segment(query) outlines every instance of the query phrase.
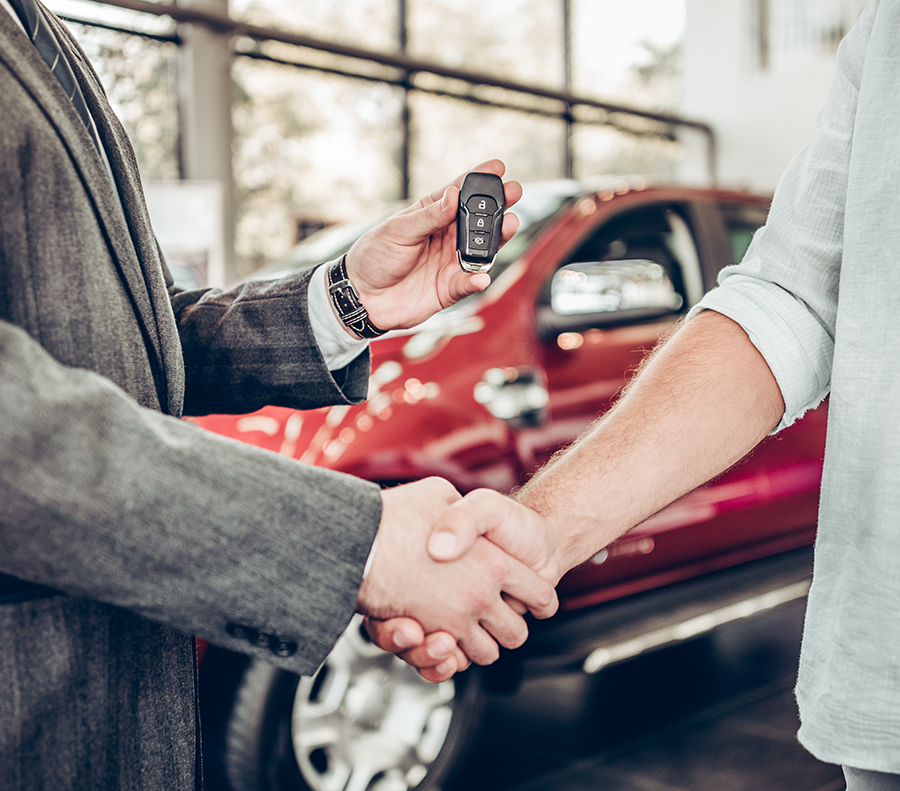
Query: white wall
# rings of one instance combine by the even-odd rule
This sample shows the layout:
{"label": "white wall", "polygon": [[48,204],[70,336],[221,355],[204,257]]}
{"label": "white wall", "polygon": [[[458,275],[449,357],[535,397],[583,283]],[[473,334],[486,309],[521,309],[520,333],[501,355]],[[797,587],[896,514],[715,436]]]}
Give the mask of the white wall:
{"label": "white wall", "polygon": [[[833,52],[810,52],[788,65],[783,63],[764,72],[752,67],[748,43],[748,0],[688,0],[684,56],[682,114],[711,123],[718,135],[718,173],[721,186],[746,188],[764,192],[772,191],[790,159],[806,144],[814,118],[824,105],[835,70]],[[697,160],[688,157],[683,175],[686,180],[696,180]]]}

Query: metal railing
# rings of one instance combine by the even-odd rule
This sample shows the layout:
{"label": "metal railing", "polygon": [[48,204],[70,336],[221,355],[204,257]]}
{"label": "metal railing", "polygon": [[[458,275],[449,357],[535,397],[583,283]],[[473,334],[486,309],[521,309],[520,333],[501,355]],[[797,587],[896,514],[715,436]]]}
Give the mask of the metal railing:
{"label": "metal railing", "polygon": [[[571,128],[576,124],[605,125],[629,134],[674,140],[678,128],[694,130],[705,138],[707,167],[710,183],[717,182],[716,136],[710,124],[679,115],[648,110],[542,86],[518,82],[486,73],[455,68],[411,57],[405,53],[405,13],[401,10],[401,51],[392,53],[351,46],[274,27],[253,25],[224,15],[196,8],[137,0],[92,0],[99,3],[157,16],[167,16],[177,22],[204,26],[231,38],[234,56],[252,58],[352,78],[399,86],[407,92],[416,91],[482,105],[560,119],[567,124],[566,177],[572,177]],[[272,56],[262,49],[268,41],[291,45],[301,51],[325,52],[343,58],[384,67],[386,71],[374,74],[334,65],[326,65]],[[177,34],[163,35],[109,25],[90,20],[68,17],[72,22],[115,30],[158,40],[180,42]],[[405,123],[403,167],[408,168],[409,130]],[[503,96],[479,96],[474,91],[486,88],[498,90]],[[408,197],[408,170],[404,175],[404,197]],[[563,0],[567,28],[569,0]],[[567,33],[566,54],[568,74],[569,47]],[[406,0],[398,0],[402,9]],[[438,84],[428,83],[438,77]]]}

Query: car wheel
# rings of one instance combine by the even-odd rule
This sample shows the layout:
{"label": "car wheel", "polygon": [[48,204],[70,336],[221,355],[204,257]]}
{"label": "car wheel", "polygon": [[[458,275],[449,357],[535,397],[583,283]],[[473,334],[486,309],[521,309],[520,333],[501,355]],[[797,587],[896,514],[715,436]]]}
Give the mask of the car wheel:
{"label": "car wheel", "polygon": [[437,685],[425,681],[407,664],[371,644],[359,616],[355,617],[315,676],[303,678],[263,663],[251,662],[240,679],[225,733],[224,773],[233,791],[400,791],[418,788],[446,786],[476,731],[484,699],[478,671],[470,671]]}

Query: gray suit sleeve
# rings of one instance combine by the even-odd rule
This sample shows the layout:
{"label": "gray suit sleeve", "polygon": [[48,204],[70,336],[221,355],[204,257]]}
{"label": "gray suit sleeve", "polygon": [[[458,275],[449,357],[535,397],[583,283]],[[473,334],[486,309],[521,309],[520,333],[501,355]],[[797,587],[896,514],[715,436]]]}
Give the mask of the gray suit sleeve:
{"label": "gray suit sleeve", "polygon": [[201,430],[185,422],[143,408],[108,380],[88,371],[61,366],[21,329],[0,321],[0,401],[5,415],[0,425],[0,572],[122,607],[229,648],[251,654],[302,674],[315,670],[352,615],[362,570],[379,521],[381,504],[378,488],[362,480],[316,468]]}
{"label": "gray suit sleeve", "polygon": [[193,415],[250,412],[267,405],[304,409],[336,404],[360,403],[366,396],[370,358],[367,350],[342,370],[329,372],[315,339],[308,315],[307,294],[312,270],[306,270],[276,281],[250,281],[229,290],[210,289],[187,291],[169,288],[184,355],[185,373],[185,413]]}

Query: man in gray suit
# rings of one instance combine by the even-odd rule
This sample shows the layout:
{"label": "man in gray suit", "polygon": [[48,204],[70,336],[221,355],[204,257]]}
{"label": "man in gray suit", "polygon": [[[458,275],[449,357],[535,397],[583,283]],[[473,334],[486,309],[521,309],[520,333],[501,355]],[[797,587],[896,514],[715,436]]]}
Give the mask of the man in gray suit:
{"label": "man in gray suit", "polygon": [[[423,549],[432,518],[459,497],[446,482],[431,480],[385,492],[366,482],[319,469],[210,434],[177,419],[183,413],[246,412],[271,403],[300,409],[359,402],[366,394],[369,358],[366,346],[338,321],[342,306],[329,304],[324,267],[270,283],[249,283],[229,291],[180,291],[171,281],[151,231],[132,151],[84,55],[58,20],[29,0],[0,0],[0,536],[0,789],[190,789],[197,783],[199,761],[193,633],[299,673],[314,672],[356,609],[378,617],[409,614],[428,629],[446,628],[475,661],[491,661],[497,643],[515,647],[525,638],[524,622],[500,597],[506,592],[547,615],[556,606],[550,586],[488,542],[457,564],[434,564]],[[357,298],[369,313],[362,329],[406,327],[487,284],[487,276],[462,274],[455,263],[453,234],[458,185],[433,194],[362,239],[346,257],[345,298]],[[515,203],[522,188],[507,184],[508,203]],[[509,216],[504,237],[515,231],[516,220]],[[481,167],[503,175],[496,160]]]}

